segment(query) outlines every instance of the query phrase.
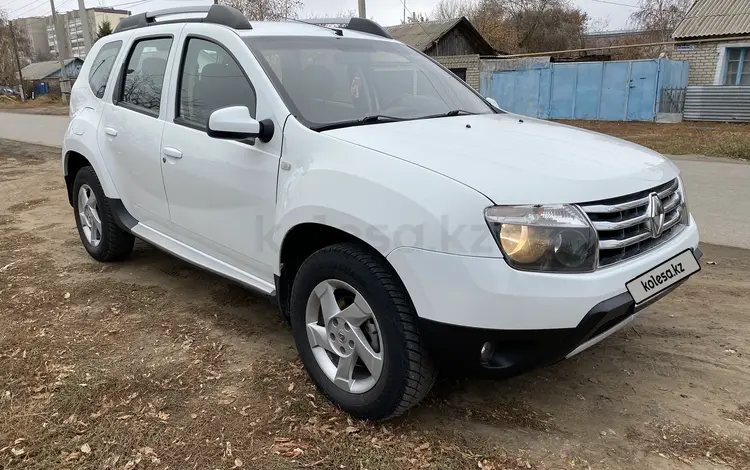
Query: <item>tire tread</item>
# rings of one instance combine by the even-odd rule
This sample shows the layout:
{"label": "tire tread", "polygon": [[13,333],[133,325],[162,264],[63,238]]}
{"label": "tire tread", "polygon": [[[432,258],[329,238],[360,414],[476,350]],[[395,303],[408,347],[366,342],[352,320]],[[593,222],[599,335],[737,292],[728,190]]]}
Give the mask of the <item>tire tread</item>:
{"label": "tire tread", "polygon": [[[128,257],[132,251],[135,239],[133,235],[123,230],[118,226],[113,213],[109,204],[109,200],[105,197],[103,189],[94,169],[90,165],[80,169],[75,178],[76,198],[77,196],[77,188],[81,187],[78,183],[79,179],[84,183],[89,184],[96,193],[97,201],[97,205],[101,208],[98,212],[102,220],[103,227],[106,227],[106,233],[102,235],[106,237],[105,250],[95,256],[89,251],[92,256],[99,261],[106,262],[122,261]],[[74,210],[77,211],[77,204]]]}
{"label": "tire tread", "polygon": [[424,399],[434,384],[437,378],[437,369],[430,356],[424,343],[419,336],[416,311],[407,294],[404,286],[391,267],[384,263],[381,256],[357,243],[345,243],[329,246],[319,251],[336,252],[354,259],[376,276],[388,293],[396,309],[404,333],[407,368],[406,381],[400,402],[382,420],[394,418],[404,413]]}

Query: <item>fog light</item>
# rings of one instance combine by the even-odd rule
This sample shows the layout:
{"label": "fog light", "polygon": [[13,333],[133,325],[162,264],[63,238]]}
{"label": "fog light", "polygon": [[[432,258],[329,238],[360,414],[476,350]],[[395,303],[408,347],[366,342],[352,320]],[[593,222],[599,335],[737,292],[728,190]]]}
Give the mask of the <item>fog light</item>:
{"label": "fog light", "polygon": [[493,343],[489,342],[485,342],[482,346],[480,352],[480,358],[482,362],[489,362],[492,357],[494,353],[495,348]]}

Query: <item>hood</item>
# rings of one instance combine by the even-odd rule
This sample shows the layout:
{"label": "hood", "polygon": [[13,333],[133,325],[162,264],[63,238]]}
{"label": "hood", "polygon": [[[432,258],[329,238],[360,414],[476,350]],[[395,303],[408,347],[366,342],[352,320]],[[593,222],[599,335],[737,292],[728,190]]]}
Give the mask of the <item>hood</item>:
{"label": "hood", "polygon": [[580,203],[620,196],[650,188],[672,179],[679,174],[676,166],[656,152],[626,141],[570,126],[508,114],[462,116],[357,126],[328,131],[324,134],[404,160],[437,172],[471,187],[484,194],[496,204]]}

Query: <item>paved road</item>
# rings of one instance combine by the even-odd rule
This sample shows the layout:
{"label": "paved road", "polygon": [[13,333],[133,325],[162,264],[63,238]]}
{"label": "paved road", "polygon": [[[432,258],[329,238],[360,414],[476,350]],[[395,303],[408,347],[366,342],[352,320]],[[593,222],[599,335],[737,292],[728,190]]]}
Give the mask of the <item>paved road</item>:
{"label": "paved road", "polygon": [[[690,210],[698,222],[702,241],[715,244],[745,248],[750,249],[750,164],[731,160],[694,156],[678,156],[672,157],[681,169],[688,190]],[[0,113],[0,138],[16,140],[59,147],[68,123],[68,116],[53,116]]]}
{"label": "paved road", "polygon": [[66,116],[39,115],[10,113],[0,112],[0,138],[15,140],[50,146],[60,147],[70,119]]}

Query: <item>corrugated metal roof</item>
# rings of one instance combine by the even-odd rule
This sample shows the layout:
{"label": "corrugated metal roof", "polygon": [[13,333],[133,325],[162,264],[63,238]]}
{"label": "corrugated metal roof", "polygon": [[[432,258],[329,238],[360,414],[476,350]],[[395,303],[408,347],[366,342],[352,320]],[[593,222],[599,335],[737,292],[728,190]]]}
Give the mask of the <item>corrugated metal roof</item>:
{"label": "corrugated metal roof", "polygon": [[[57,72],[61,69],[59,61],[55,60],[51,61],[48,61],[33,63],[23,68],[22,73],[24,80],[41,80]],[[77,60],[80,61],[80,59],[74,58],[72,59],[64,59],[64,65],[67,66],[71,63]]]}
{"label": "corrugated metal roof", "polygon": [[438,21],[432,21],[391,26],[386,28],[393,38],[424,52],[438,39],[460,22],[462,18]]}
{"label": "corrugated metal roof", "polygon": [[688,12],[685,19],[681,22],[672,35],[674,39],[680,39],[713,36],[739,35],[750,34],[750,0],[697,0]]}

